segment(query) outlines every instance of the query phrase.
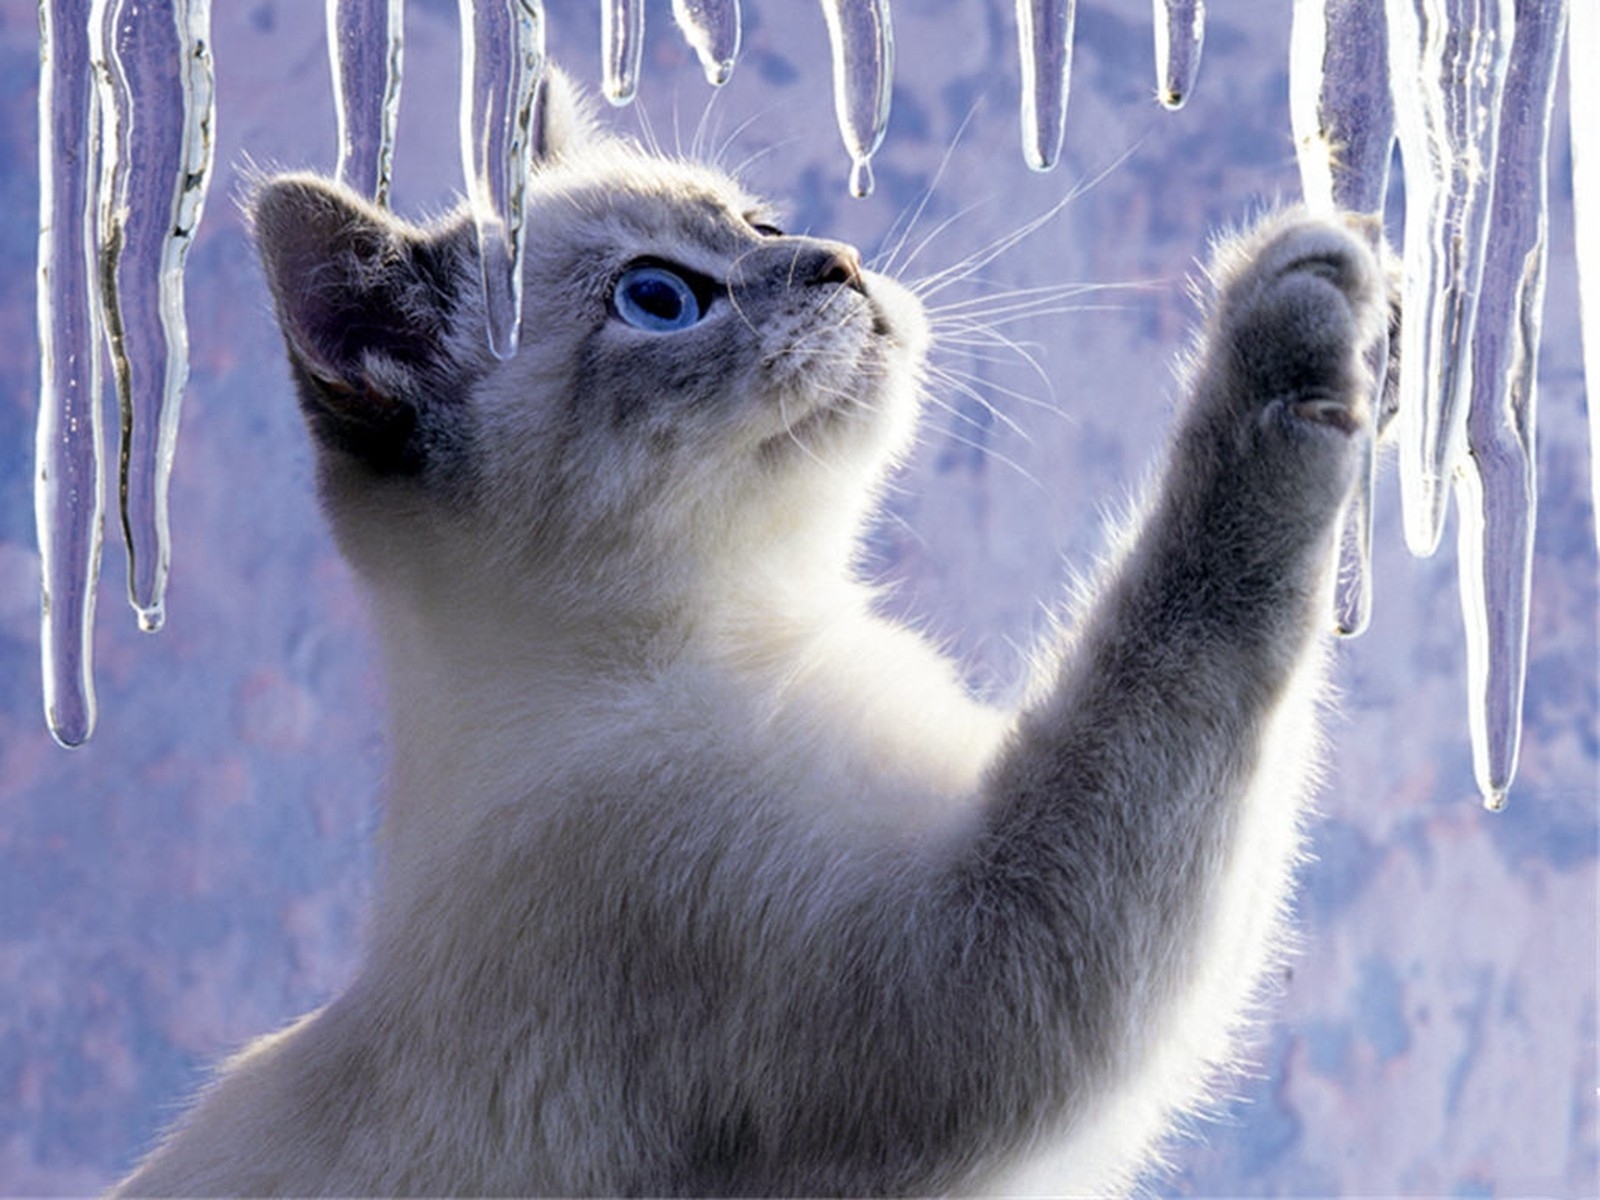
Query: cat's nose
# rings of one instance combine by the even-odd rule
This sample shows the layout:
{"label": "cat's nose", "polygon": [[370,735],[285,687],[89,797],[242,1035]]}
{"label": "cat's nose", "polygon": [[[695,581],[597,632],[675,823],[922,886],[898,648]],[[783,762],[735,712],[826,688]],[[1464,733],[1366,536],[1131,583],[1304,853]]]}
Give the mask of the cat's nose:
{"label": "cat's nose", "polygon": [[830,243],[817,251],[809,276],[809,282],[816,285],[831,284],[842,284],[864,294],[865,288],[860,254],[854,247],[841,243]]}

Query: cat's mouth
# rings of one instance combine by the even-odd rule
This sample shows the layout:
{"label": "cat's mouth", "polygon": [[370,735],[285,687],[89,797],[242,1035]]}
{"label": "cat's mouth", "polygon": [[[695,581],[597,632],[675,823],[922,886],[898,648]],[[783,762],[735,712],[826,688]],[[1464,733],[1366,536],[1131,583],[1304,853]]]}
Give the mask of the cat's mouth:
{"label": "cat's mouth", "polygon": [[914,375],[926,336],[918,300],[892,280],[868,271],[862,285],[843,289],[825,301],[814,325],[771,357],[766,364],[776,383],[778,428],[759,442],[759,457],[769,461],[800,451],[815,455],[839,437],[851,438],[876,425],[893,404],[894,378]]}

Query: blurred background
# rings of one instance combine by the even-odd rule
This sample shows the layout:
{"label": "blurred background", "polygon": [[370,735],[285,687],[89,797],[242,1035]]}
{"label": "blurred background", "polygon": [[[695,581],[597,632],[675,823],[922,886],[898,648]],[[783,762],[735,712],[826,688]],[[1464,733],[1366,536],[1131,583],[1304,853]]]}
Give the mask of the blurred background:
{"label": "blurred background", "polygon": [[[187,276],[193,367],[173,483],[174,565],[165,632],[143,636],[121,599],[126,560],[109,538],[97,632],[100,726],[89,745],[68,753],[50,741],[41,716],[31,478],[36,395],[37,13],[29,0],[0,0],[0,355],[0,1192],[75,1195],[103,1188],[151,1142],[219,1055],[324,1001],[352,974],[366,918],[384,767],[378,679],[361,601],[317,514],[309,457],[261,279],[235,205],[242,166],[333,168],[334,130],[320,0],[233,0],[213,7],[219,170]],[[981,691],[1004,694],[1070,567],[1086,568],[1104,544],[1103,524],[1156,461],[1175,412],[1171,367],[1196,315],[1186,284],[1208,237],[1298,193],[1286,104],[1289,6],[1281,0],[1217,0],[1195,94],[1178,114],[1156,106],[1148,0],[1082,0],[1065,155],[1053,175],[1030,174],[1018,150],[1016,45],[1010,0],[895,0],[899,71],[875,195],[852,200],[833,120],[826,32],[815,4],[746,0],[744,50],[730,84],[713,94],[662,3],[651,4],[640,107],[609,115],[617,127],[687,146],[697,132],[789,211],[788,225],[885,251],[923,204],[898,261],[911,279],[960,263],[1075,193],[1063,210],[951,299],[1064,282],[1104,285],[1059,312],[1004,328],[1016,347],[946,345],[938,360],[994,406],[945,386],[871,544],[870,570],[892,584],[891,607],[949,642]],[[1553,142],[1553,213],[1540,401],[1540,501],[1524,748],[1508,812],[1484,813],[1472,779],[1453,536],[1431,561],[1405,554],[1391,462],[1379,494],[1374,627],[1337,651],[1340,711],[1299,906],[1302,945],[1254,1039],[1252,1072],[1232,1081],[1218,1117],[1179,1142],[1156,1192],[1177,1195],[1595,1195],[1597,1151],[1597,566],[1584,425],[1563,81]],[[458,196],[456,3],[410,0],[393,203],[410,217],[442,213]],[[588,0],[547,0],[552,58],[598,88],[598,15]]]}

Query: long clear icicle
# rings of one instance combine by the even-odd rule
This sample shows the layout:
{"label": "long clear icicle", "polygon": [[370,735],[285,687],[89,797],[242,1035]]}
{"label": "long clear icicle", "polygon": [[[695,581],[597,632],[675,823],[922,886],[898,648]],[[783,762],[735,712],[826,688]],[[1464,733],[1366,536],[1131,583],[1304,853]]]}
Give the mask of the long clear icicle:
{"label": "long clear icicle", "polygon": [[1034,171],[1048,171],[1056,165],[1063,145],[1066,114],[1069,96],[1076,0],[1016,0],[1022,87],[1021,106],[1022,142],[1025,161]]}
{"label": "long clear icicle", "polygon": [[403,33],[403,0],[326,0],[326,20],[338,142],[337,179],[380,205],[386,205],[391,181],[393,149],[402,81]]}
{"label": "long clear icicle", "polygon": [[728,82],[734,68],[740,46],[741,34],[741,18],[738,0],[673,0],[673,13],[677,24],[697,56],[708,82],[714,86],[720,86]]}
{"label": "long clear icicle", "polygon": [[[1350,211],[1371,217],[1370,235],[1375,246],[1382,245],[1382,218],[1395,136],[1393,107],[1388,76],[1388,39],[1385,19],[1365,0],[1296,0],[1291,38],[1290,87],[1291,120],[1305,201],[1310,209],[1323,212]],[[1372,605],[1371,550],[1376,471],[1375,437],[1366,439],[1361,478],[1345,513],[1339,543],[1334,625],[1341,635],[1356,636],[1369,626]],[[1387,342],[1375,348],[1369,365],[1376,383],[1371,407],[1375,422],[1381,411],[1388,354]]]}
{"label": "long clear icicle", "polygon": [[468,195],[476,227],[491,351],[499,358],[508,359],[516,353],[522,297],[523,215],[531,142],[531,117],[545,62],[543,9],[540,0],[459,0],[462,63],[459,137]]}
{"label": "long clear icicle", "polygon": [[832,52],[833,88],[836,115],[841,135],[852,161],[849,183],[850,193],[859,198],[869,195],[874,186],[870,157],[882,142],[890,111],[894,58],[894,46],[888,0],[821,0]]}
{"label": "long clear icicle", "polygon": [[1399,459],[1406,542],[1414,554],[1430,555],[1441,541],[1449,483],[1464,457],[1472,342],[1485,253],[1499,111],[1513,24],[1513,0],[1386,0],[1398,132],[1406,184],[1405,254],[1399,422]]}
{"label": "long clear icicle", "polygon": [[1573,205],[1590,454],[1591,498],[1596,544],[1600,548],[1600,110],[1586,90],[1572,83],[1600,59],[1600,4],[1582,0],[1571,6],[1568,37],[1568,66]]}
{"label": "long clear icicle", "polygon": [[36,438],[35,511],[42,567],[41,657],[44,705],[50,733],[64,746],[77,746],[88,738],[96,721],[92,672],[92,630],[100,555],[104,493],[101,454],[100,357],[103,332],[94,281],[93,189],[98,141],[89,39],[91,16],[89,0],[41,0],[40,154],[40,226],[37,293],[41,389]]}
{"label": "long clear icicle", "polygon": [[184,265],[203,210],[213,159],[214,75],[209,43],[210,0],[98,0],[89,32],[99,88],[101,178],[98,211],[102,304],[121,416],[120,510],[128,552],[129,596],[142,628],[150,632],[162,626],[170,561],[169,484],[189,363],[184,293]]}
{"label": "long clear icicle", "polygon": [[1467,422],[1469,454],[1456,481],[1460,590],[1466,629],[1470,721],[1476,778],[1487,807],[1501,809],[1517,765],[1524,688],[1537,487],[1535,455],[1536,384],[1547,252],[1548,144],[1557,66],[1568,0],[1517,0],[1515,33],[1508,66],[1494,170],[1491,227],[1472,351],[1472,397]]}
{"label": "long clear icicle", "polygon": [[603,93],[611,104],[621,106],[631,103],[636,96],[641,63],[644,37],[644,0],[602,0],[602,27]]}
{"label": "long clear icicle", "polygon": [[1170,110],[1181,109],[1192,93],[1198,73],[1205,32],[1205,0],[1153,0],[1156,71],[1160,103]]}

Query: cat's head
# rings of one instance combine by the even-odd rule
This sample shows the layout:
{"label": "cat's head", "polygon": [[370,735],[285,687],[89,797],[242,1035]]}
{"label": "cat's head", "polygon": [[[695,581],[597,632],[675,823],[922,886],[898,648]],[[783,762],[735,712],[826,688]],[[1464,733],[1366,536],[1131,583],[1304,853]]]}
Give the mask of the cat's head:
{"label": "cat's head", "polygon": [[482,545],[548,571],[639,572],[676,558],[690,571],[721,555],[796,550],[844,556],[885,469],[910,439],[926,332],[919,304],[893,281],[864,270],[854,249],[840,243],[781,231],[770,208],[716,169],[658,157],[595,130],[561,76],[546,82],[540,151],[528,183],[521,347],[503,362],[488,350],[475,228],[464,212],[424,229],[408,224],[314,175],[283,175],[260,184],[251,199],[254,226],[306,418],[317,441],[324,498],[348,556],[372,572],[428,551],[429,538]]}

